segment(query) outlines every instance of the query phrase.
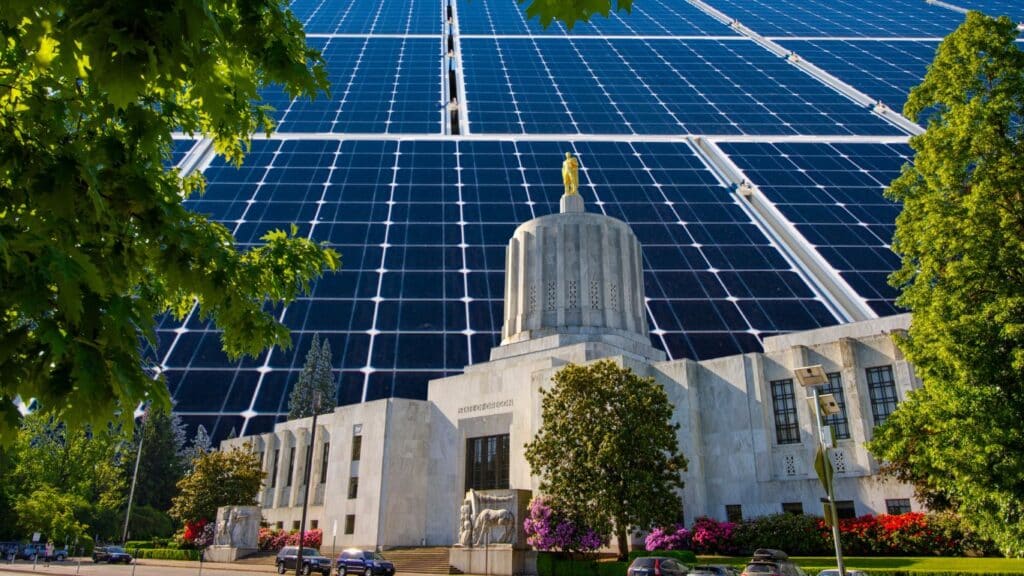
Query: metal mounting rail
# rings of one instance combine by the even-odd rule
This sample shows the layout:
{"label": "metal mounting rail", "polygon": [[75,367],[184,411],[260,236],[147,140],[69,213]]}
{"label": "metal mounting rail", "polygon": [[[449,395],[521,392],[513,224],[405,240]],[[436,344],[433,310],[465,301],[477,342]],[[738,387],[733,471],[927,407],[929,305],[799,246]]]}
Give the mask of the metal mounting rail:
{"label": "metal mounting rail", "polygon": [[843,322],[860,321],[879,317],[866,302],[814,248],[759,189],[746,178],[742,170],[713,142],[701,137],[692,137],[690,142],[697,153],[719,178],[729,183],[741,206],[752,220],[783,253],[799,274],[834,315]]}
{"label": "metal mounting rail", "polygon": [[[784,58],[792,65],[858,104],[870,109],[871,112],[911,135],[916,135],[925,132],[922,127],[889,108],[880,101],[862,92],[822,69],[807,61],[775,42],[759,34],[742,23],[700,0],[686,0],[690,4],[731,28],[777,56]],[[935,2],[939,0],[925,0]]]}

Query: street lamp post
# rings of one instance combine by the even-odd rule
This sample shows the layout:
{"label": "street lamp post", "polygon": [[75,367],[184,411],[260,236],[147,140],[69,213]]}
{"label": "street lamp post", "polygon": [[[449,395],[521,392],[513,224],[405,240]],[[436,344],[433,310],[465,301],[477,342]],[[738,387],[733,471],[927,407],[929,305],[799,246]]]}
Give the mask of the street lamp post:
{"label": "street lamp post", "polygon": [[137,480],[141,457],[142,448],[144,440],[144,432],[146,424],[145,411],[143,411],[143,416],[139,434],[139,444],[133,474],[129,497],[127,503],[126,515],[122,537],[122,544],[126,544],[128,537],[129,523],[134,494],[136,488]]}
{"label": "street lamp post", "polygon": [[305,468],[305,481],[303,502],[299,533],[299,544],[296,561],[296,575],[302,574],[303,558],[304,533],[307,515],[309,489],[311,482],[311,474],[312,454],[315,444],[316,429],[318,413],[320,408],[320,391],[314,391],[313,400],[313,412],[312,427],[309,445],[307,449]]}
{"label": "street lamp post", "polygon": [[820,474],[822,482],[825,487],[831,520],[831,526],[837,565],[840,576],[847,576],[844,562],[834,494],[833,472],[830,457],[830,450],[832,446],[831,428],[823,424],[822,418],[823,402],[825,403],[825,410],[830,415],[838,412],[839,409],[832,394],[820,396],[818,387],[829,380],[821,365],[795,368],[794,373],[801,386],[812,389],[816,429],[818,437],[818,449],[822,460]]}

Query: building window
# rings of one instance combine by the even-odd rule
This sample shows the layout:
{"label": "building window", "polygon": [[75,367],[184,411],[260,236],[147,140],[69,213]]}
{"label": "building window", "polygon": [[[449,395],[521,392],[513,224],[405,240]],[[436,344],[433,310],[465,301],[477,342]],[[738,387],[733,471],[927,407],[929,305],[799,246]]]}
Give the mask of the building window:
{"label": "building window", "polygon": [[293,521],[292,522],[292,530],[299,530],[300,526],[300,521],[296,520],[295,520]]}
{"label": "building window", "polygon": [[315,530],[319,527],[317,519],[312,519],[310,525],[310,530]]}
{"label": "building window", "polygon": [[355,515],[350,514],[345,516],[344,534],[349,535],[354,534]]}
{"label": "building window", "polygon": [[835,502],[836,512],[838,519],[852,519],[856,518],[856,512],[854,502],[855,501],[849,500]]}
{"label": "building window", "polygon": [[882,424],[896,408],[898,402],[896,389],[891,366],[870,367],[866,371],[873,417],[875,426]]}
{"label": "building window", "polygon": [[774,417],[778,444],[792,444],[800,442],[800,432],[797,417],[795,400],[792,379],[774,381],[770,382],[773,402]]}
{"label": "building window", "polygon": [[730,522],[737,523],[742,522],[743,519],[742,506],[737,504],[731,505],[725,505],[726,519]]}
{"label": "building window", "polygon": [[785,503],[785,501],[782,505],[782,509],[783,513],[791,514],[796,515],[803,515],[803,507],[802,502],[791,502]]}
{"label": "building window", "polygon": [[284,526],[284,525],[283,521],[277,521],[275,524],[276,529],[279,530],[283,530]]}
{"label": "building window", "polygon": [[491,489],[507,489],[509,485],[509,434],[471,438],[467,439],[465,490],[474,489],[480,490]]}
{"label": "building window", "polygon": [[348,499],[356,499],[358,492],[358,477],[353,475],[350,479],[348,487]]}
{"label": "building window", "polygon": [[279,467],[280,450],[275,448],[273,457],[272,470],[270,480],[270,487],[275,488],[276,486]]}
{"label": "building window", "polygon": [[302,487],[308,483],[308,477],[310,473],[312,450],[312,445],[307,444],[303,460],[301,464],[301,483]]}
{"label": "building window", "polygon": [[322,484],[326,483],[327,477],[328,463],[330,447],[330,443],[326,441],[323,445],[322,454],[322,458],[320,476],[320,483]]}
{"label": "building window", "polygon": [[292,486],[293,475],[294,471],[295,457],[295,447],[291,447],[290,450],[288,470],[286,482],[286,487]]}
{"label": "building window", "polygon": [[836,439],[850,439],[850,434],[847,415],[845,405],[845,399],[841,375],[839,372],[827,373],[828,382],[822,385],[820,391],[821,394],[832,394],[840,410],[837,414],[829,415],[824,418],[825,425],[831,426]]}
{"label": "building window", "polygon": [[886,502],[887,513],[891,515],[897,515],[911,512],[911,504],[909,499],[887,499]]}
{"label": "building window", "polygon": [[357,435],[353,437],[352,450],[352,461],[358,461],[361,459],[361,455],[362,435]]}

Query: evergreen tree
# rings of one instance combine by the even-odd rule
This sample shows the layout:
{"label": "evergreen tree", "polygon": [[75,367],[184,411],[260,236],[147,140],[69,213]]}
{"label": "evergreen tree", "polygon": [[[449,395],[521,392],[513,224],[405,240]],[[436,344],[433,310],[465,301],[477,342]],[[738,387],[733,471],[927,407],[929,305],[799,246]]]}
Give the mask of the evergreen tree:
{"label": "evergreen tree", "polygon": [[191,445],[186,452],[186,465],[189,473],[193,470],[197,459],[213,450],[212,445],[212,440],[203,424],[197,425],[196,434]]}
{"label": "evergreen tree", "polygon": [[315,393],[319,392],[321,400],[318,414],[324,414],[333,411],[336,406],[336,388],[331,368],[331,351],[329,343],[326,339],[321,346],[318,334],[315,333],[303,368],[289,398],[289,420],[294,419],[308,417],[313,415],[313,402]]}
{"label": "evergreen tree", "polygon": [[618,540],[620,561],[627,558],[629,533],[672,524],[682,515],[682,505],[678,491],[683,488],[681,473],[686,470],[688,460],[679,452],[676,434],[679,426],[672,423],[673,408],[663,387],[650,378],[643,378],[609,360],[602,360],[586,366],[568,365],[554,376],[552,389],[540,391],[542,424],[533,440],[525,446],[525,455],[533,473],[540,478],[540,491],[575,524],[589,526],[602,534],[613,530]]}
{"label": "evergreen tree", "polygon": [[161,511],[167,511],[176,492],[176,484],[186,471],[185,428],[178,415],[170,414],[160,406],[153,406],[142,416],[142,421],[137,425],[129,457],[122,463],[129,483],[133,475],[140,438],[142,442],[142,446],[135,492],[133,506],[150,506]]}

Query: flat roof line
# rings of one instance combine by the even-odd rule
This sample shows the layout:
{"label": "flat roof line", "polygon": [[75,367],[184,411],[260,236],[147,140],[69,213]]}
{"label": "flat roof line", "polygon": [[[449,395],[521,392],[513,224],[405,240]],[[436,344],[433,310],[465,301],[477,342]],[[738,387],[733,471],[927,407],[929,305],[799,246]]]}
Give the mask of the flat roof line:
{"label": "flat roof line", "polygon": [[478,133],[449,136],[443,136],[435,133],[423,134],[339,133],[287,133],[277,132],[268,137],[261,133],[252,135],[253,140],[344,140],[414,141],[452,140],[459,141],[542,141],[653,142],[685,142],[690,138],[701,138],[715,142],[775,142],[804,143],[823,142],[896,144],[908,143],[909,135],[753,135],[707,134],[654,135],[640,134],[625,135],[621,134],[485,134]]}

